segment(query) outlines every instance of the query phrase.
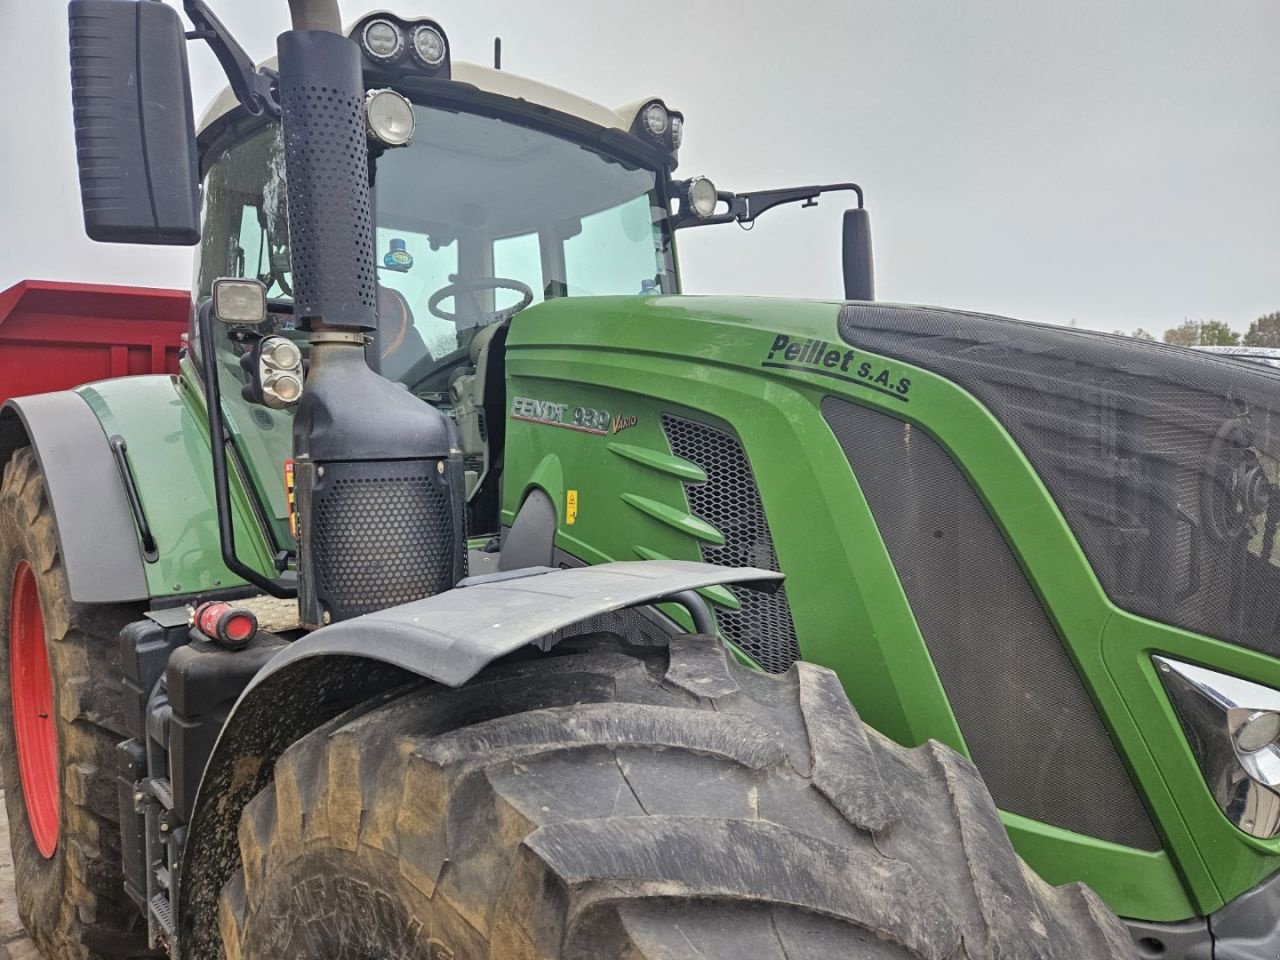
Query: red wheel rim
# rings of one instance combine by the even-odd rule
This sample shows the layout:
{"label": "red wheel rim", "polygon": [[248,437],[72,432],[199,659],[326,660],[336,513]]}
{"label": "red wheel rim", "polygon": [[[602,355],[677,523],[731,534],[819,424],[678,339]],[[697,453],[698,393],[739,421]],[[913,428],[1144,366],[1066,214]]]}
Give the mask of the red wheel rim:
{"label": "red wheel rim", "polygon": [[13,582],[10,627],[10,674],[15,736],[21,781],[29,823],[36,846],[43,857],[52,858],[58,843],[60,815],[60,790],[53,696],[43,619],[35,576],[29,564],[23,560],[18,565]]}

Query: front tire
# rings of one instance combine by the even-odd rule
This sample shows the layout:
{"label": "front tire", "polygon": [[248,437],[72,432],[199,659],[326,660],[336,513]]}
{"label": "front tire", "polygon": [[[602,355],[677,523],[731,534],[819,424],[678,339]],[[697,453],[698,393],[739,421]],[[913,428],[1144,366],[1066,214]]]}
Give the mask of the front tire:
{"label": "front tire", "polygon": [[628,647],[597,637],[580,650],[499,663],[457,691],[424,684],[335,720],[290,747],[276,765],[273,781],[246,807],[239,830],[242,870],[224,888],[218,909],[228,960],[391,957],[421,960],[891,960],[975,958],[1089,960],[1132,956],[1132,944],[1120,922],[1082,885],[1051,889],[1018,860],[973,765],[934,742],[906,751],[861,724],[831,671],[801,662],[778,678],[730,664],[717,640],[684,636],[669,651]]}
{"label": "front tire", "polygon": [[0,491],[0,661],[6,675],[0,683],[0,768],[3,774],[19,916],[41,953],[50,960],[89,960],[147,955],[145,922],[122,888],[118,799],[114,781],[115,745],[123,738],[116,637],[123,625],[141,614],[135,606],[81,605],[71,600],[44,478],[31,448],[22,448],[5,464]]}

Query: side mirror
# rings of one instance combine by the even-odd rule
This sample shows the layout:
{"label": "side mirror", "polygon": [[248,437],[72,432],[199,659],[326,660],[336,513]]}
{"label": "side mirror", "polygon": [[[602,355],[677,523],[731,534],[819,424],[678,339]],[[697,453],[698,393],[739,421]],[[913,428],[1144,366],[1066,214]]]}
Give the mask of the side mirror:
{"label": "side mirror", "polygon": [[846,211],[844,215],[842,249],[844,295],[846,300],[874,301],[874,268],[869,214],[865,208],[857,207]]}
{"label": "side mirror", "polygon": [[72,100],[84,223],[89,238],[104,242],[193,245],[199,241],[198,178],[194,122],[183,27],[178,13],[170,6],[150,0],[71,0],[69,7]]}

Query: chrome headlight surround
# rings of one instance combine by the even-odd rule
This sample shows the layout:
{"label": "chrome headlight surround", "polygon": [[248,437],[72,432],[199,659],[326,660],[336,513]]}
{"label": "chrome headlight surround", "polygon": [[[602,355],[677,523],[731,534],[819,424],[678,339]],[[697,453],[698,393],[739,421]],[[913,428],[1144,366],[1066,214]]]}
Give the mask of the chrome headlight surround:
{"label": "chrome headlight surround", "polygon": [[[360,31],[360,44],[364,53],[375,61],[387,63],[397,60],[404,51],[406,42],[404,32],[398,23],[383,17],[369,20]],[[374,31],[378,31],[383,35],[377,39],[373,37]],[[391,46],[385,46],[389,42]]]}
{"label": "chrome headlight surround", "polygon": [[1211,793],[1227,818],[1238,828],[1253,837],[1269,839],[1280,835],[1280,739],[1266,737],[1270,730],[1280,728],[1273,716],[1280,716],[1280,691],[1243,679],[1165,657],[1152,658]]}

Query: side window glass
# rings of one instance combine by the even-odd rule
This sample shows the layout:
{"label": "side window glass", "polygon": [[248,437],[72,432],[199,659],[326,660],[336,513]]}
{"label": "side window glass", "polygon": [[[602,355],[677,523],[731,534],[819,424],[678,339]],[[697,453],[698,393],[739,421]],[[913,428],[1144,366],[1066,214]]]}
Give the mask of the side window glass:
{"label": "side window glass", "polygon": [[627,202],[582,218],[580,232],[566,240],[564,245],[568,291],[570,296],[653,293],[661,292],[664,279],[664,240],[661,228],[655,225],[655,212],[646,193]]}
{"label": "side window glass", "polygon": [[261,277],[267,267],[264,263],[265,253],[263,239],[264,232],[258,221],[258,212],[256,207],[247,205],[242,208],[238,236],[238,242],[235,254],[235,277]]}

